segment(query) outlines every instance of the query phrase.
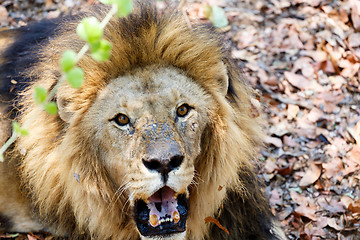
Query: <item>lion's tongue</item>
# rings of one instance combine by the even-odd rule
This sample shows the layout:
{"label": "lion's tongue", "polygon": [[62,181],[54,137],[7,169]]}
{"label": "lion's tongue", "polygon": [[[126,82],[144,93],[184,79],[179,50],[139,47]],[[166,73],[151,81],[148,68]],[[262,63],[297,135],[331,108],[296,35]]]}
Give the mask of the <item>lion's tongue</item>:
{"label": "lion's tongue", "polygon": [[180,216],[177,208],[178,204],[175,198],[175,192],[171,189],[167,187],[164,187],[158,191],[154,194],[148,199],[149,203],[147,205],[150,210],[149,215],[149,222],[154,228],[164,222],[172,222],[176,223],[180,220]]}

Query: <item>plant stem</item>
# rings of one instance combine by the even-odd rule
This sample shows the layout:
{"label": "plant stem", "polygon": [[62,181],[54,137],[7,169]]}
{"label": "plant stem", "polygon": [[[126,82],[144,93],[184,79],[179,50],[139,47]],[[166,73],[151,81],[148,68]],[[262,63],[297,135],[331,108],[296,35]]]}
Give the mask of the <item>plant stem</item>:
{"label": "plant stem", "polygon": [[11,146],[11,144],[15,142],[18,136],[18,134],[14,131],[13,131],[11,136],[6,142],[0,149],[0,162],[3,162],[4,158],[3,155],[6,150]]}

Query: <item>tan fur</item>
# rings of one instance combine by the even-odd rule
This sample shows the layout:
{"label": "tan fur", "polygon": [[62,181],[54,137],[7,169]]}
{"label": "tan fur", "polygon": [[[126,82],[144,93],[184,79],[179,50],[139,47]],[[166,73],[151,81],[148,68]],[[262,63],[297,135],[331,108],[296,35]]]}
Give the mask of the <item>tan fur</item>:
{"label": "tan fur", "polygon": [[[175,13],[157,17],[157,22],[153,21],[154,10],[149,9],[139,18],[140,12],[134,12],[129,21],[112,19],[103,34],[113,45],[111,60],[98,64],[88,54],[77,64],[85,71],[85,82],[81,90],[73,89],[65,83],[60,86],[56,96],[60,109],[60,116],[50,116],[34,104],[32,97],[32,87],[39,85],[51,89],[58,80],[59,60],[62,52],[69,48],[77,50],[84,44],[75,34],[76,23],[63,25],[60,33],[44,47],[41,61],[26,74],[35,80],[23,94],[23,111],[18,120],[30,130],[30,137],[21,137],[16,143],[14,152],[20,160],[20,175],[25,191],[30,193],[44,225],[60,236],[70,234],[75,239],[83,234],[99,239],[136,239],[140,236],[130,213],[135,198],[145,199],[163,185],[157,175],[146,171],[141,163],[144,146],[140,136],[146,121],[152,120],[159,124],[170,124],[175,139],[186,153],[184,163],[169,179],[169,185],[178,192],[186,192],[189,197],[190,212],[188,218],[186,237],[190,239],[202,239],[207,236],[209,224],[205,224],[204,219],[208,216],[215,216],[226,197],[226,192],[231,190],[242,196],[252,196],[252,189],[247,189],[238,172],[253,171],[252,162],[255,158],[262,136],[258,121],[251,117],[251,99],[254,92],[239,79],[239,75],[228,61],[217,39],[200,29],[189,30],[185,21]],[[196,109],[186,119],[194,128],[186,128],[184,135],[178,134],[168,109],[174,109],[185,100]],[[119,112],[124,112],[139,119],[134,136],[121,135],[107,120]],[[226,95],[229,75],[237,97]],[[135,33],[128,24],[138,25]],[[100,20],[103,15],[100,9],[96,15]],[[267,206],[259,206],[260,212]]]}

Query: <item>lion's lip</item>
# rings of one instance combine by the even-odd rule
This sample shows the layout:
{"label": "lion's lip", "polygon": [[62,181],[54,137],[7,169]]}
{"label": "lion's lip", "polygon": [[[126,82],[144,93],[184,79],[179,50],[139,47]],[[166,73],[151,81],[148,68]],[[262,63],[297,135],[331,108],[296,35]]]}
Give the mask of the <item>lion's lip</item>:
{"label": "lion's lip", "polygon": [[186,221],[188,209],[188,202],[185,194],[177,194],[175,191],[168,187],[163,187],[156,192],[146,200],[140,199],[135,201],[134,215],[137,226],[141,234],[145,236],[167,235],[175,233],[186,231]]}

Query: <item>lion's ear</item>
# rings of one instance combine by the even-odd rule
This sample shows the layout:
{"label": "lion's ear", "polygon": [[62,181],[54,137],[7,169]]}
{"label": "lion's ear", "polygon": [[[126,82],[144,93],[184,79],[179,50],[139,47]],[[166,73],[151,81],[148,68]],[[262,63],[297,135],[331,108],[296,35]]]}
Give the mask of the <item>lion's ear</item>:
{"label": "lion's ear", "polygon": [[61,97],[58,97],[57,99],[58,113],[60,117],[64,122],[69,123],[71,118],[72,118],[73,114],[73,113],[69,107],[69,101]]}
{"label": "lion's ear", "polygon": [[221,62],[221,67],[219,68],[220,70],[218,74],[219,74],[218,81],[220,85],[221,89],[221,93],[225,96],[227,95],[229,85],[229,81],[228,70],[226,64],[223,62]]}

